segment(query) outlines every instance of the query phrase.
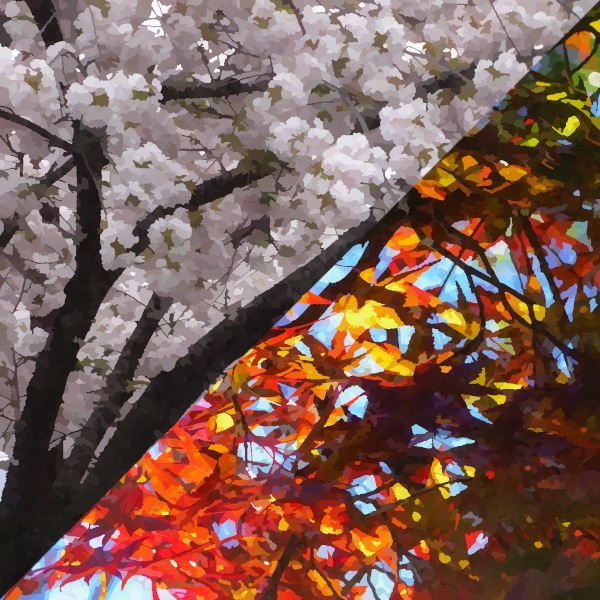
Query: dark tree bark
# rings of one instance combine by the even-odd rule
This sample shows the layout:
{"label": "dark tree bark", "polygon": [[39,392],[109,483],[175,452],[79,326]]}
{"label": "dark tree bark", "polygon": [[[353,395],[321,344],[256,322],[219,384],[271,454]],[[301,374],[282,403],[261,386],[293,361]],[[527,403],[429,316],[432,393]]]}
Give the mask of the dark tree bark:
{"label": "dark tree bark", "polygon": [[108,376],[100,399],[76,439],[72,450],[59,473],[47,502],[51,513],[60,510],[69,500],[74,488],[81,482],[98,446],[109,428],[118,417],[122,408],[131,395],[130,385],[149,342],[158,327],[160,321],[172,305],[172,299],[153,294],[133,332],[127,341],[118,359],[114,368]]}
{"label": "dark tree bark", "polygon": [[[115,433],[93,467],[89,468],[91,455],[128,397],[125,374],[132,374],[154,329],[157,313],[142,320],[127,345],[114,377],[106,384],[111,400],[98,406],[71,458],[58,476],[45,473],[52,435],[67,381],[76,364],[78,349],[90,330],[102,300],[124,270],[106,271],[102,265],[100,251],[101,200],[100,191],[101,171],[106,162],[100,138],[75,121],[73,142],[66,142],[28,121],[20,124],[33,130],[50,142],[72,154],[77,174],[77,211],[79,223],[74,275],[65,288],[65,301],[51,325],[46,346],[37,358],[33,376],[27,389],[25,407],[15,431],[15,448],[0,509],[0,529],[4,535],[3,550],[12,560],[0,562],[0,593],[7,591],[39,558],[107,492],[145,451],[173,425],[198,397],[200,393],[234,361],[262,338],[282,315],[353,246],[376,225],[377,219],[372,217],[342,236],[318,256],[223,321],[193,346],[171,371],[163,372],[153,379],[129,413],[119,422]],[[183,207],[194,210],[274,172],[281,166],[273,157],[262,156],[255,164],[246,163],[241,170],[200,184]],[[266,90],[272,75],[265,75],[250,83],[228,80],[194,89],[164,86],[161,101],[221,97]],[[52,2],[47,0],[26,0],[47,46],[63,40]],[[138,254],[148,247],[148,227],[158,219],[172,214],[171,209],[159,208],[141,221],[135,231],[139,241],[132,250]],[[407,211],[399,206],[380,222],[373,235],[389,235]],[[19,225],[9,220],[8,227],[0,236],[0,242],[8,243]],[[88,477],[82,486],[76,485],[89,467]],[[47,489],[54,479],[49,505]],[[12,112],[3,116],[17,123]],[[59,510],[59,499],[66,501]]]}
{"label": "dark tree bark", "polygon": [[46,46],[50,46],[56,43],[63,41],[63,37],[53,0],[25,0],[40,31],[40,34]]}
{"label": "dark tree bark", "polygon": [[255,182],[276,172],[278,163],[274,155],[266,154],[261,156],[262,161],[256,161],[248,169],[246,165],[239,169],[220,176],[211,178],[196,185],[188,202],[169,207],[158,206],[147,214],[134,228],[133,233],[139,240],[130,250],[137,254],[143,252],[149,245],[148,233],[151,225],[160,219],[172,215],[180,208],[193,211],[227,195],[240,188],[248,186]]}
{"label": "dark tree bark", "polygon": [[0,524],[4,539],[4,549],[13,559],[1,563],[2,588],[18,579],[32,565],[30,548],[39,534],[36,527],[31,527],[31,517],[41,509],[45,495],[39,484],[44,478],[44,467],[55,423],[61,404],[68,377],[75,367],[81,342],[86,336],[104,297],[117,278],[119,273],[105,271],[101,263],[100,247],[101,200],[99,189],[102,168],[106,163],[99,138],[76,123],[74,139],[74,161],[77,174],[77,197],[78,235],[74,275],[65,287],[65,302],[59,311],[44,348],[37,358],[33,375],[27,388],[25,405],[21,416],[15,427],[15,446],[0,507]]}
{"label": "dark tree bark", "polygon": [[174,81],[171,85],[167,84],[162,87],[162,94],[161,103],[174,100],[187,100],[220,98],[247,93],[260,92],[265,92],[273,76],[272,72],[271,74],[259,75],[254,81],[249,83],[233,78],[222,80],[218,80],[208,83],[190,85],[186,82],[179,83]]}
{"label": "dark tree bark", "polygon": [[292,534],[285,545],[282,553],[277,562],[276,566],[267,586],[261,596],[260,595],[261,600],[276,600],[278,595],[277,590],[281,579],[291,560],[294,556],[300,544],[301,540],[296,534]]}

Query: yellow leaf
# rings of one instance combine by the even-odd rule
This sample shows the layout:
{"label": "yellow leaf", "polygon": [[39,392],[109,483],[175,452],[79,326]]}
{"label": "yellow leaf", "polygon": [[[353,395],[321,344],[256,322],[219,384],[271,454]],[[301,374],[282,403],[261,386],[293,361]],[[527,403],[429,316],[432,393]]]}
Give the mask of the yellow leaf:
{"label": "yellow leaf", "polygon": [[450,562],[451,562],[451,557],[448,555],[442,552],[440,552],[439,555],[439,559],[441,563],[446,564]]}
{"label": "yellow leaf", "polygon": [[296,366],[301,370],[301,375],[303,379],[311,381],[315,381],[328,379],[328,377],[320,373],[312,364],[308,362],[303,361]]}
{"label": "yellow leaf", "polygon": [[282,517],[278,525],[279,530],[282,531],[287,531],[289,528],[289,523]]}
{"label": "yellow leaf", "polygon": [[475,323],[471,324],[467,324],[463,315],[458,311],[453,308],[448,308],[441,313],[441,317],[454,329],[460,333],[470,338],[475,337],[479,331],[479,325]]}
{"label": "yellow leaf", "polygon": [[396,501],[404,500],[410,497],[410,493],[402,484],[397,483],[392,486],[391,490]]}
{"label": "yellow leaf", "polygon": [[232,590],[232,596],[234,600],[255,600],[258,590],[253,588],[247,587],[243,582],[238,590]]}
{"label": "yellow leaf", "polygon": [[252,377],[249,368],[244,364],[241,360],[233,369],[230,377],[234,393],[240,393],[243,387]]}
{"label": "yellow leaf", "polygon": [[430,474],[427,483],[427,487],[446,483],[449,481],[449,477],[444,474],[442,465],[440,461],[435,457],[431,465]]}
{"label": "yellow leaf", "polygon": [[565,126],[562,130],[554,127],[552,128],[556,131],[561,135],[568,137],[577,130],[580,125],[580,121],[577,116],[573,115],[573,116],[569,117]]}
{"label": "yellow leaf", "polygon": [[311,569],[308,573],[308,577],[314,582],[316,583],[319,591],[323,596],[328,597],[333,596],[333,592],[321,574],[314,569]]}
{"label": "yellow leaf", "polygon": [[466,406],[471,406],[476,402],[480,400],[479,396],[470,395],[466,394],[461,394],[461,396],[465,402]]}
{"label": "yellow leaf", "polygon": [[216,393],[222,383],[223,383],[224,379],[225,378],[221,377],[209,388],[209,393],[213,394]]}
{"label": "yellow leaf", "polygon": [[459,565],[461,569],[465,569],[468,565],[469,567],[469,561],[467,560],[460,560],[459,563]]}
{"label": "yellow leaf", "polygon": [[494,382],[494,386],[499,389],[504,389],[513,390],[520,389],[524,386],[520,383],[498,382]]}
{"label": "yellow leaf", "polygon": [[547,96],[547,100],[554,101],[567,97],[567,93],[563,91],[563,92],[554,93]]}
{"label": "yellow leaf", "polygon": [[315,396],[316,396],[321,400],[325,400],[327,393],[331,388],[333,384],[329,383],[324,383],[326,384],[321,384],[312,388],[312,390]]}
{"label": "yellow leaf", "polygon": [[293,346],[298,342],[302,340],[304,336],[303,334],[298,334],[300,335],[293,336],[285,340],[285,344],[289,346]]}
{"label": "yellow leaf", "polygon": [[226,430],[234,426],[234,421],[230,414],[224,413],[219,413],[215,418],[215,432],[218,433],[222,431]]}
{"label": "yellow leaf", "polygon": [[531,138],[531,139],[525,141],[519,144],[520,146],[529,147],[536,147],[539,143],[539,139],[535,138]]}
{"label": "yellow leaf", "polygon": [[344,318],[350,327],[360,329],[368,329],[372,327],[376,327],[386,329],[393,329],[401,326],[403,323],[393,309],[375,301],[367,300],[362,307],[354,309],[349,308],[347,303],[344,312]]}
{"label": "yellow leaf", "polygon": [[395,292],[401,293],[405,293],[407,288],[407,285],[401,281],[395,281],[385,285],[385,289]]}
{"label": "yellow leaf", "polygon": [[365,281],[369,284],[373,283],[375,280],[375,268],[373,267],[374,268],[369,268],[364,270],[360,273],[359,277]]}
{"label": "yellow leaf", "polygon": [[545,316],[546,312],[546,308],[545,307],[541,305],[535,304],[533,307],[533,311],[535,318],[539,321],[543,320]]}
{"label": "yellow leaf", "polygon": [[527,170],[517,166],[509,166],[499,169],[499,173],[502,177],[508,181],[512,182],[516,182],[527,174]]}
{"label": "yellow leaf", "polygon": [[463,469],[465,473],[468,477],[474,477],[475,475],[476,470],[474,467],[470,466],[463,466]]}
{"label": "yellow leaf", "polygon": [[421,519],[421,515],[419,512],[415,511],[413,511],[412,515],[411,515],[413,520],[416,522],[420,521]]}
{"label": "yellow leaf", "polygon": [[506,297],[510,305],[517,314],[528,323],[531,324],[531,320],[529,312],[529,308],[527,304],[515,297],[511,294],[507,294]]}
{"label": "yellow leaf", "polygon": [[415,365],[411,362],[407,360],[399,360],[398,358],[379,346],[374,346],[371,350],[369,354],[374,361],[387,371],[398,374],[405,377],[411,377],[414,373]]}
{"label": "yellow leaf", "polygon": [[459,312],[453,308],[449,308],[442,312],[441,315],[450,325],[456,325],[460,327],[466,327],[466,322],[463,315]]}
{"label": "yellow leaf", "polygon": [[470,384],[482,385],[483,387],[486,383],[486,373],[485,368],[483,368],[477,377],[477,378],[470,382]]}
{"label": "yellow leaf", "polygon": [[325,422],[325,427],[329,427],[333,425],[338,421],[344,416],[344,411],[343,406],[341,406],[333,409],[333,410],[330,414],[328,419],[326,423]]}
{"label": "yellow leaf", "polygon": [[495,395],[489,394],[489,397],[497,403],[495,404],[501,405],[505,403],[506,401],[506,396],[502,394]]}
{"label": "yellow leaf", "polygon": [[98,600],[105,600],[107,592],[106,572],[101,570],[100,575],[101,589],[100,594]]}
{"label": "yellow leaf", "polygon": [[438,488],[442,497],[442,498],[446,499],[450,498],[449,483],[448,485],[444,485]]}
{"label": "yellow leaf", "polygon": [[439,182],[442,186],[446,187],[450,185],[456,181],[456,178],[450,173],[441,168],[437,168],[437,172],[439,176],[438,179]]}

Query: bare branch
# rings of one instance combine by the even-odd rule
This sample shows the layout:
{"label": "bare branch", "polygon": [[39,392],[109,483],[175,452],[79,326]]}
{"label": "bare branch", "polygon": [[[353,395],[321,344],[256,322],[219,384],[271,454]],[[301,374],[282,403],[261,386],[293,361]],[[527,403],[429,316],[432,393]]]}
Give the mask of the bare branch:
{"label": "bare branch", "polygon": [[175,80],[165,83],[162,87],[162,97],[160,101],[163,104],[172,100],[191,100],[200,99],[223,98],[247,93],[262,92],[266,91],[273,76],[273,72],[262,75],[258,75],[255,81],[249,83],[233,77],[222,80],[217,80],[205,83],[196,82],[192,84],[185,82],[179,82]]}
{"label": "bare branch", "polygon": [[25,118],[20,116],[8,109],[0,107],[0,118],[4,119],[11,122],[26,128],[44,138],[52,145],[68,152],[73,152],[73,147],[71,143],[66,141],[42,127]]}
{"label": "bare branch", "polygon": [[300,543],[301,539],[296,534],[292,533],[283,549],[281,555],[277,561],[275,569],[269,580],[268,584],[261,596],[260,595],[261,600],[276,600],[277,596],[277,589],[282,576],[288,566],[290,561],[293,557]]}

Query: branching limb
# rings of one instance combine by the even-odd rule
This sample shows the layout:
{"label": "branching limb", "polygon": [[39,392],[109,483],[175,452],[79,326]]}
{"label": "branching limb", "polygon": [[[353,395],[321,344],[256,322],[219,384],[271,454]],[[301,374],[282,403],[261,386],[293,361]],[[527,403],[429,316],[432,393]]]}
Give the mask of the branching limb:
{"label": "branching limb", "polygon": [[46,139],[50,145],[60,148],[70,153],[73,152],[73,145],[54,134],[43,127],[34,123],[28,119],[16,114],[11,110],[6,108],[0,107],[0,118],[8,121],[28,129]]}
{"label": "branching limb", "polygon": [[109,375],[94,410],[75,440],[74,446],[53,486],[53,499],[59,502],[59,508],[64,502],[64,495],[68,496],[71,489],[80,482],[93,457],[98,446],[109,428],[113,424],[131,393],[129,387],[149,342],[156,331],[160,321],[172,305],[172,300],[153,294],[133,332],[127,341],[113,369]]}
{"label": "branching limb", "polygon": [[185,204],[169,207],[159,206],[147,214],[134,228],[133,233],[139,240],[130,250],[137,254],[143,252],[149,245],[148,233],[152,224],[161,219],[172,215],[180,208],[193,211],[231,193],[237,189],[245,187],[275,173],[282,166],[274,161],[268,161],[268,157],[262,162],[255,162],[251,169],[240,168],[220,176],[209,179],[196,186],[189,201]]}
{"label": "branching limb", "polygon": [[262,92],[266,91],[270,82],[275,74],[268,73],[266,74],[257,75],[255,81],[249,83],[234,77],[222,80],[216,80],[209,82],[197,82],[191,85],[187,82],[167,81],[162,87],[162,97],[160,101],[163,104],[169,101],[221,98],[249,93]]}

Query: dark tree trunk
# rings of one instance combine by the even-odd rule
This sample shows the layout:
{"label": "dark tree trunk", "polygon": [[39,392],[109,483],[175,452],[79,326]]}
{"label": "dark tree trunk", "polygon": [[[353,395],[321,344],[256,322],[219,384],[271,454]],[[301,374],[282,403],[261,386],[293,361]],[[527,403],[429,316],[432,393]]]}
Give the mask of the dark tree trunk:
{"label": "dark tree trunk", "polygon": [[49,480],[44,472],[52,435],[69,375],[75,368],[79,349],[91,326],[101,302],[119,274],[105,271],[102,265],[100,251],[101,200],[99,190],[102,169],[105,161],[99,138],[76,124],[74,138],[77,186],[78,242],[76,253],[74,275],[65,287],[65,302],[59,311],[44,348],[37,358],[33,375],[27,388],[25,405],[21,416],[15,427],[15,444],[13,458],[9,468],[0,511],[0,520],[4,550],[11,560],[1,562],[1,586],[2,590],[22,576],[38,556],[30,551],[36,546],[34,541],[42,533],[32,526],[32,517],[41,509],[45,495],[40,482]]}
{"label": "dark tree trunk", "polygon": [[46,46],[50,46],[56,43],[63,41],[63,37],[59,22],[56,13],[54,4],[52,0],[26,0],[25,2],[29,8],[36,23],[40,31],[40,34]]}

